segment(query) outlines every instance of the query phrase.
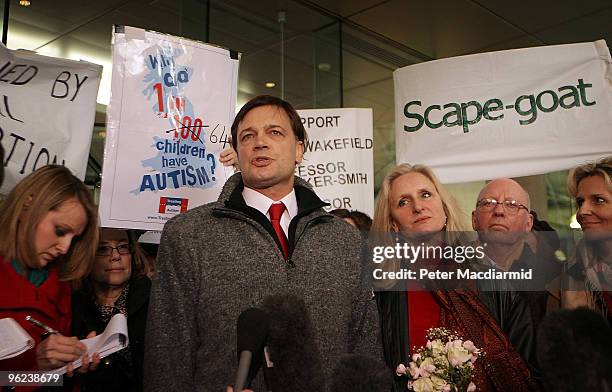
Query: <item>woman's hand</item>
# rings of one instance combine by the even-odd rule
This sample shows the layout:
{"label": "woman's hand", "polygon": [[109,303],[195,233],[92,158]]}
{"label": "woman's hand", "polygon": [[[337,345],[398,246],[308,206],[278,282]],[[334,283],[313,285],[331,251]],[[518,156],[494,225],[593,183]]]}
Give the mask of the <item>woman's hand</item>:
{"label": "woman's hand", "polygon": [[63,366],[78,359],[86,350],[86,346],[75,337],[67,337],[60,334],[53,334],[36,346],[36,360],[39,370],[52,370]]}
{"label": "woman's hand", "polygon": [[[233,149],[231,145],[220,153],[219,160],[224,166],[234,166],[237,170],[238,168],[238,163],[237,154],[235,150]],[[231,142],[231,137],[230,139],[230,144]]]}
{"label": "woman's hand", "polygon": [[[67,365],[67,373],[70,377],[74,369],[72,362],[82,356],[82,365],[79,369],[79,373],[84,373],[90,370],[94,370],[100,362],[99,354],[95,353],[91,358],[87,355],[85,345],[75,337],[67,337],[60,334],[52,334],[36,346],[36,359],[38,370],[52,370]],[[88,334],[88,338],[95,336],[95,332]]]}

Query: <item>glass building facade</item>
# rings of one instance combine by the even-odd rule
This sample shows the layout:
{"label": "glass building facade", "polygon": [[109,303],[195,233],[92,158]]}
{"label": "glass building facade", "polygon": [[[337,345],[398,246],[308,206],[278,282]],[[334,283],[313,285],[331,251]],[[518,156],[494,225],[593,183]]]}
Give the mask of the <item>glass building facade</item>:
{"label": "glass building facade", "polygon": [[[2,27],[6,35],[5,45],[11,49],[21,48],[56,57],[85,60],[102,65],[104,69],[101,82],[86,182],[93,185],[99,184],[104,146],[106,108],[110,99],[111,61],[111,34],[113,25],[129,25],[206,42],[242,52],[238,85],[238,107],[254,96],[264,93],[281,96],[299,109],[349,107],[373,108],[374,132],[374,169],[376,190],[388,170],[395,165],[393,71],[398,68],[433,59],[429,56],[327,11],[308,1],[286,0],[230,1],[208,0],[30,0],[30,6],[21,6],[19,0],[0,0],[0,7],[3,11]],[[568,228],[573,211],[564,186],[566,171],[518,179],[532,195],[532,208],[555,227]],[[468,215],[472,209],[478,191],[485,182],[448,185]]]}

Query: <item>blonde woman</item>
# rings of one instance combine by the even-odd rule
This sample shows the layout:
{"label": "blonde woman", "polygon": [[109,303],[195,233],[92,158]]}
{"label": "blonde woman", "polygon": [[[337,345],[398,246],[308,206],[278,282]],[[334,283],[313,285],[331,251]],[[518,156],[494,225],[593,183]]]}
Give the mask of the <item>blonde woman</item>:
{"label": "blonde woman", "polygon": [[[0,208],[0,318],[12,317],[35,339],[36,347],[16,357],[0,362],[0,370],[48,370],[67,365],[70,373],[72,369],[72,362],[85,352],[85,347],[76,337],[70,337],[71,311],[70,306],[71,284],[80,281],[89,271],[94,258],[98,239],[97,212],[87,189],[82,182],[63,166],[50,165],[41,168],[26,177],[10,192]],[[43,331],[24,320],[29,315],[59,332],[43,340],[41,335]],[[80,370],[85,372],[90,365],[85,365]],[[85,355],[83,361],[88,364],[90,359]],[[93,367],[100,361],[96,356]]]}
{"label": "blonde woman", "polygon": [[[458,332],[486,351],[487,355],[477,361],[474,381],[479,391],[528,391],[537,388],[524,362],[517,350],[527,357],[532,355],[533,326],[527,305],[518,295],[500,287],[490,286],[480,292],[477,288],[445,291],[434,285],[415,289],[413,283],[383,281],[378,283],[377,299],[379,308],[385,357],[388,365],[394,369],[399,363],[408,364],[411,356],[411,348],[426,345],[426,330],[432,327],[444,327]],[[458,239],[464,227],[460,220],[461,214],[452,197],[443,187],[432,171],[427,166],[402,164],[392,169],[383,180],[376,204],[372,229],[373,234],[399,233],[412,237],[449,232],[450,235],[439,237],[451,243]],[[400,269],[400,261],[392,260],[382,267],[388,271]],[[404,390],[405,384],[397,383],[396,390]],[[416,260],[417,265],[421,262],[432,262],[432,260]]]}
{"label": "blonde woman", "polygon": [[608,321],[612,321],[612,300],[611,296],[612,284],[612,157],[608,157],[596,162],[578,166],[569,173],[568,180],[568,191],[575,200],[578,209],[576,217],[584,233],[584,237],[577,246],[576,255],[568,268],[568,291],[563,292],[564,307],[570,308],[585,306],[598,310]]}

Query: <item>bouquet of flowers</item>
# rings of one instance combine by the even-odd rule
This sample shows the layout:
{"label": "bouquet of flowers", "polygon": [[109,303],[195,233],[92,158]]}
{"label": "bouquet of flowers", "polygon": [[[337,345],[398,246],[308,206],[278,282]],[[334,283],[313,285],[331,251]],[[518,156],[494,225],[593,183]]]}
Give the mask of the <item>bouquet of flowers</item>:
{"label": "bouquet of flowers", "polygon": [[480,349],[476,348],[472,341],[465,340],[459,335],[444,328],[432,328],[427,331],[428,340],[425,347],[419,348],[413,355],[408,367],[402,364],[398,365],[395,373],[399,376],[406,376],[410,378],[407,384],[407,389],[416,392],[471,392],[476,391],[476,386],[472,381],[475,361],[484,354]]}

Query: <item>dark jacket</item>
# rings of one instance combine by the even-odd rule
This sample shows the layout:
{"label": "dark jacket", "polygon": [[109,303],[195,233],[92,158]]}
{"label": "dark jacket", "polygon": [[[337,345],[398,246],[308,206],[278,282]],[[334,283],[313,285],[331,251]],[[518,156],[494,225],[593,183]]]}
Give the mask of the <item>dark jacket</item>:
{"label": "dark jacket", "polygon": [[[478,281],[478,297],[507,336],[512,345],[526,362],[532,373],[537,373],[535,355],[535,330],[531,315],[530,310],[523,296],[510,288],[506,282],[497,280],[489,280],[485,281]],[[385,360],[388,366],[394,369],[401,363],[407,366],[410,361],[411,352],[409,350],[408,308],[406,291],[399,291],[384,291],[376,293],[379,312]],[[406,390],[405,381],[395,383],[395,392]],[[485,267],[478,265],[472,265],[471,269],[480,269]]]}
{"label": "dark jacket", "polygon": [[556,262],[552,253],[540,252],[537,254],[532,251],[531,247],[526,244],[519,258],[511,264],[510,271],[518,272],[522,269],[526,270],[531,269],[533,273],[533,279],[530,281],[519,281],[515,283],[516,290],[520,290],[530,309],[536,331],[547,313],[548,307],[548,300],[550,295],[546,289],[546,285],[561,274],[561,264]]}
{"label": "dark jacket", "polygon": [[[144,340],[151,282],[148,277],[142,275],[130,278],[127,300],[129,346],[132,364],[132,375],[128,370],[123,359],[116,353],[104,358],[97,369],[80,377],[81,390],[84,392],[89,391],[142,391],[142,375],[144,352]],[[73,316],[72,329],[73,335],[82,339],[93,330],[98,334],[104,331],[106,324],[99,318],[94,295],[92,290],[86,288],[73,293],[72,302],[72,312]]]}

